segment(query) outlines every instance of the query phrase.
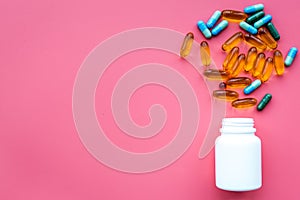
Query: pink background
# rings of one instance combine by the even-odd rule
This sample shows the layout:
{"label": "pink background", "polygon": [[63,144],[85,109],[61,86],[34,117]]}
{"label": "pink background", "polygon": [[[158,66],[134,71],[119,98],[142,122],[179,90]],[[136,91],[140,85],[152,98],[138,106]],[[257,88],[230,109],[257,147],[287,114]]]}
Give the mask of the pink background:
{"label": "pink background", "polygon": [[[0,81],[1,93],[0,118],[0,199],[71,199],[75,200],[88,199],[134,199],[187,199],[191,200],[206,199],[299,199],[300,165],[300,139],[298,131],[299,113],[300,109],[298,88],[299,58],[287,70],[283,77],[274,77],[253,95],[259,99],[267,92],[273,94],[272,103],[260,114],[255,109],[243,110],[235,110],[228,106],[228,116],[245,117],[255,117],[257,132],[263,143],[263,188],[257,191],[242,193],[227,192],[216,189],[214,185],[214,159],[213,150],[203,161],[197,158],[209,121],[209,111],[203,103],[202,96],[209,97],[207,90],[201,90],[204,82],[190,65],[184,62],[174,62],[174,56],[152,50],[136,52],[121,58],[112,64],[100,83],[96,96],[96,107],[101,125],[113,134],[107,135],[114,143],[127,150],[141,152],[154,150],[162,146],[173,137],[172,133],[178,126],[179,114],[177,101],[169,92],[159,87],[149,86],[140,89],[132,97],[130,109],[134,120],[140,125],[149,123],[147,112],[148,106],[157,103],[165,105],[169,117],[166,126],[158,136],[145,141],[134,140],[116,131],[111,116],[110,108],[104,106],[107,102],[107,97],[102,94],[110,93],[111,76],[118,76],[135,66],[142,63],[155,62],[167,64],[182,73],[190,82],[197,92],[200,106],[201,120],[198,133],[193,143],[186,153],[173,164],[159,171],[145,174],[129,174],[113,170],[100,163],[90,155],[80,141],[73,121],[72,110],[72,91],[77,71],[84,59],[95,46],[112,35],[132,28],[154,26],[172,29],[185,33],[192,30],[195,34],[195,38],[199,43],[203,38],[196,28],[196,22],[201,19],[206,21],[215,9],[240,9],[259,1],[168,1],[154,0],[145,2],[140,0],[124,1],[75,1],[63,0],[55,2],[51,0],[43,1],[32,0],[28,1],[12,1],[0,2],[1,33],[0,44]],[[266,7],[265,11],[273,15],[273,21],[282,36],[278,46],[285,55],[291,46],[299,46],[299,15],[297,1],[293,0],[281,2],[263,2]],[[238,29],[237,25],[232,23],[221,35],[209,41],[211,46],[212,56],[219,66],[226,55],[220,51],[220,44]]]}

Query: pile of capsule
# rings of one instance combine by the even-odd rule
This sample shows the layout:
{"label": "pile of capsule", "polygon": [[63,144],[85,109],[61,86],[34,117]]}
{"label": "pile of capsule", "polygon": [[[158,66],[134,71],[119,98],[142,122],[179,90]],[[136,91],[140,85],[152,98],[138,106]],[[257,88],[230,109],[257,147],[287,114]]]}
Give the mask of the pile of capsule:
{"label": "pile of capsule", "polygon": [[[232,106],[236,108],[243,108],[255,106],[258,101],[254,98],[248,98],[238,99],[239,95],[236,91],[226,89],[227,87],[234,88],[244,88],[244,94],[249,95],[263,83],[269,80],[273,73],[274,67],[277,75],[283,75],[285,67],[289,67],[292,63],[297,53],[297,48],[291,47],[284,61],[282,53],[277,49],[277,41],[281,38],[272,21],[272,16],[263,12],[264,4],[256,4],[244,8],[244,12],[232,10],[215,11],[207,22],[200,21],[196,24],[204,37],[208,39],[221,33],[228,25],[228,21],[233,22],[238,22],[241,29],[247,32],[245,34],[241,31],[234,34],[222,44],[222,50],[228,53],[223,63],[223,69],[204,69],[204,76],[209,79],[224,80],[219,84],[220,89],[213,92],[213,96],[218,99],[222,99],[232,101]],[[208,67],[211,63],[209,46],[207,42],[203,41],[200,45],[200,52],[202,64]],[[181,56],[184,57],[189,54],[194,38],[193,33],[188,33],[185,38],[180,51]],[[262,111],[272,98],[272,94],[266,94],[262,99],[257,106],[258,111]],[[239,44],[244,41],[251,46],[246,55],[239,52]],[[256,80],[252,81],[249,77],[238,77],[243,70],[251,75]],[[273,56],[266,58],[264,51],[268,49],[273,51]],[[217,22],[222,16],[222,21],[215,26]]]}

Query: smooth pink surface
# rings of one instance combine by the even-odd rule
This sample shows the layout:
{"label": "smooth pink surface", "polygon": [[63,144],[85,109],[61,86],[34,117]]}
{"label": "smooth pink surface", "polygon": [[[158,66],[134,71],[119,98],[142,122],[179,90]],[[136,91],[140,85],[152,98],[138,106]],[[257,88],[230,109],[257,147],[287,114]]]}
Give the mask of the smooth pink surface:
{"label": "smooth pink surface", "polygon": [[[123,58],[112,64],[106,75],[102,78],[96,95],[97,111],[101,125],[113,133],[107,136],[118,145],[131,151],[144,152],[156,149],[163,145],[173,137],[172,133],[178,126],[178,105],[171,94],[159,87],[148,86],[137,91],[130,103],[130,109],[134,120],[141,125],[148,123],[147,111],[149,106],[158,103],[165,105],[169,116],[165,129],[156,137],[146,141],[132,140],[121,134],[113,134],[114,127],[109,108],[100,106],[107,101],[101,94],[111,92],[100,87],[103,82],[110,87],[111,75],[117,76],[119,69],[126,71],[137,65],[150,62],[167,64],[179,71],[188,79],[194,88],[198,88],[197,95],[200,102],[201,121],[199,125],[199,131],[193,143],[186,153],[176,162],[168,167],[156,172],[138,175],[119,172],[106,167],[91,156],[83,146],[76,131],[72,114],[72,90],[76,75],[83,60],[94,47],[112,35],[132,28],[154,26],[168,28],[183,32],[193,31],[198,42],[204,39],[195,26],[199,18],[206,21],[215,9],[240,9],[260,1],[161,1],[157,0],[147,1],[67,1],[4,1],[0,3],[1,30],[0,49],[1,112],[0,135],[0,199],[71,199],[75,200],[88,199],[133,199],[188,199],[192,200],[205,199],[299,199],[300,165],[300,139],[298,128],[300,107],[299,100],[299,57],[282,77],[274,77],[253,95],[259,99],[267,92],[273,94],[272,102],[261,114],[253,110],[235,110],[228,106],[228,116],[244,117],[255,117],[257,135],[262,139],[263,149],[263,186],[261,190],[245,193],[236,193],[221,191],[214,187],[214,158],[213,151],[203,160],[198,160],[198,153],[210,119],[204,118],[210,114],[202,103],[209,95],[196,71],[184,62],[179,63],[170,55],[156,51],[141,51]],[[297,0],[280,2],[263,2],[266,7],[265,11],[273,15],[273,21],[282,36],[278,46],[285,55],[291,46],[299,46],[299,14]],[[220,44],[238,28],[236,24],[230,24],[228,28],[219,36],[209,41],[215,62],[220,65],[225,56],[220,49]]]}

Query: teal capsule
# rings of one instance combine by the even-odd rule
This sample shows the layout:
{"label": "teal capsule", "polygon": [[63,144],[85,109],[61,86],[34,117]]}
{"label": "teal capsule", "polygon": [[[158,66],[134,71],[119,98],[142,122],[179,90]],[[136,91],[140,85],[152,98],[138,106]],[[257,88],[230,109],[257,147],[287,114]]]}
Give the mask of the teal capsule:
{"label": "teal capsule", "polygon": [[216,26],[216,27],[212,29],[212,35],[216,36],[217,35],[222,31],[228,26],[228,21],[227,20],[223,20],[217,25]]}
{"label": "teal capsule", "polygon": [[254,23],[254,27],[257,28],[257,29],[266,24],[272,20],[272,16],[271,15],[267,15],[265,16],[259,20]]}
{"label": "teal capsule", "polygon": [[262,99],[257,106],[257,110],[260,111],[262,111],[271,100],[272,99],[272,95],[267,93]]}
{"label": "teal capsule", "polygon": [[257,5],[252,5],[244,8],[244,12],[247,14],[255,13],[256,12],[260,11],[264,9],[264,5],[262,4],[255,4]]}
{"label": "teal capsule", "polygon": [[279,33],[272,22],[270,22],[267,24],[267,28],[274,39],[277,41],[280,39],[280,34]]}
{"label": "teal capsule", "polygon": [[246,22],[249,24],[253,24],[254,23],[265,16],[265,13],[263,11],[259,11],[261,12],[258,12],[251,16],[246,19]]}
{"label": "teal capsule", "polygon": [[250,85],[245,88],[244,89],[244,94],[247,95],[251,93],[257,89],[257,88],[261,86],[262,83],[261,80],[257,79],[258,80],[253,81]]}
{"label": "teal capsule", "polygon": [[205,37],[206,38],[208,39],[212,37],[212,35],[210,31],[207,27],[206,24],[202,21],[198,21],[197,25],[198,27],[198,28]]}
{"label": "teal capsule", "polygon": [[299,50],[295,47],[294,47],[290,48],[290,49],[285,59],[284,63],[286,67],[288,67],[293,63],[294,59],[295,58],[298,51]]}
{"label": "teal capsule", "polygon": [[208,28],[212,28],[214,26],[221,16],[221,11],[217,10],[216,10],[207,22],[206,24]]}
{"label": "teal capsule", "polygon": [[241,24],[239,24],[241,28],[253,35],[257,34],[257,29],[252,26],[249,24],[243,21],[241,22],[239,23]]}

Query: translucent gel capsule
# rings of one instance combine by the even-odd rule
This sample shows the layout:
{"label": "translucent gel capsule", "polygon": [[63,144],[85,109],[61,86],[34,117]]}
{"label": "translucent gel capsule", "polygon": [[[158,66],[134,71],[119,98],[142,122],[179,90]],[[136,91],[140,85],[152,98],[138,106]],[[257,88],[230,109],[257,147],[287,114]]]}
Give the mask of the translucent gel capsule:
{"label": "translucent gel capsule", "polygon": [[244,36],[245,41],[251,45],[252,45],[262,50],[265,50],[267,47],[265,43],[263,41],[256,37],[250,34],[246,33]]}
{"label": "translucent gel capsule", "polygon": [[272,20],[272,16],[271,15],[267,15],[265,16],[259,20],[254,23],[254,27],[258,29],[259,28],[264,25],[268,23]]}
{"label": "translucent gel capsule", "polygon": [[284,65],[284,61],[282,53],[278,50],[275,50],[273,54],[274,66],[275,70],[277,75],[281,75],[283,74],[285,69]]}
{"label": "translucent gel capsule", "polygon": [[213,36],[214,35],[215,36],[219,34],[228,26],[228,21],[226,20],[224,20],[222,21],[213,28],[211,32]]}
{"label": "translucent gel capsule", "polygon": [[296,57],[298,50],[296,47],[292,47],[292,49],[291,47],[285,59],[284,63],[286,67],[289,67],[293,62],[295,57]]}
{"label": "translucent gel capsule", "polygon": [[245,98],[241,99],[238,99],[232,102],[232,106],[235,108],[246,108],[254,106],[257,104],[257,100],[254,98]]}
{"label": "translucent gel capsule", "polygon": [[212,35],[210,31],[207,27],[205,23],[202,21],[198,21],[197,26],[200,31],[204,36],[204,37],[208,39],[212,37]]}
{"label": "translucent gel capsule", "polygon": [[223,10],[222,13],[222,18],[227,20],[230,21],[235,22],[239,22],[245,20],[247,18],[247,14],[244,13],[244,12],[232,10]]}
{"label": "translucent gel capsule", "polygon": [[201,61],[204,66],[209,66],[211,64],[210,49],[208,43],[206,41],[202,41],[200,44],[200,53]]}
{"label": "translucent gel capsule", "polygon": [[231,101],[237,99],[239,96],[240,95],[236,92],[231,90],[217,90],[213,91],[213,97],[217,98],[218,99],[226,100]]}
{"label": "translucent gel capsule", "polygon": [[214,26],[221,16],[221,11],[217,10],[216,10],[207,22],[206,24],[208,28],[212,28]]}
{"label": "translucent gel capsule", "polygon": [[259,78],[263,75],[262,74],[264,68],[265,58],[265,54],[263,53],[259,53],[257,56],[254,66],[254,70],[252,74],[255,77]]}
{"label": "translucent gel capsule", "polygon": [[273,58],[269,57],[268,57],[265,62],[264,67],[263,73],[261,77],[261,81],[264,82],[268,81],[272,74],[274,66],[273,68]]}
{"label": "translucent gel capsule", "polygon": [[244,12],[248,14],[255,13],[264,9],[264,5],[262,4],[256,4],[254,5],[248,6],[244,8]]}
{"label": "translucent gel capsule", "polygon": [[245,64],[245,58],[246,58],[245,54],[240,54],[238,57],[238,58],[235,65],[234,66],[232,70],[231,77],[235,77],[238,76],[242,69],[244,68]]}
{"label": "translucent gel capsule", "polygon": [[252,24],[259,20],[260,19],[265,16],[265,13],[263,11],[259,11],[261,12],[258,12],[247,18],[246,21],[248,24]]}
{"label": "translucent gel capsule", "polygon": [[230,66],[230,69],[236,61],[239,54],[239,47],[234,47],[228,54],[225,59],[223,63],[223,69],[226,70],[228,69],[228,66]]}
{"label": "translucent gel capsule", "polygon": [[262,99],[259,103],[257,107],[257,109],[258,111],[262,111],[271,100],[272,99],[272,95],[267,93]]}
{"label": "translucent gel capsule", "polygon": [[243,21],[241,22],[239,23],[241,24],[239,24],[241,28],[250,33],[251,34],[257,34],[257,29],[249,24]]}
{"label": "translucent gel capsule", "polygon": [[251,47],[248,51],[246,61],[246,63],[244,67],[244,70],[248,72],[248,71],[252,70],[257,56],[257,48],[255,47]]}
{"label": "translucent gel capsule", "polygon": [[235,88],[239,88],[247,86],[251,84],[252,80],[250,78],[246,77],[235,77],[231,78],[226,81],[226,85],[229,87]]}
{"label": "translucent gel capsule", "polygon": [[277,41],[281,38],[280,37],[279,33],[272,22],[269,22],[267,25],[267,27],[269,31],[273,38]]}
{"label": "translucent gel capsule", "polygon": [[228,39],[226,40],[222,46],[222,50],[226,51],[230,50],[234,47],[238,45],[243,39],[243,33],[241,32],[237,32]]}
{"label": "translucent gel capsule", "polygon": [[194,37],[193,33],[189,32],[185,37],[182,44],[180,52],[180,56],[183,57],[184,57],[188,56],[191,50],[192,45],[193,43]]}
{"label": "translucent gel capsule", "polygon": [[257,79],[256,80],[251,83],[251,84],[246,87],[245,87],[243,91],[245,95],[251,94],[253,92],[258,88],[260,87],[262,83],[261,80]]}
{"label": "translucent gel capsule", "polygon": [[205,77],[209,78],[207,79],[219,80],[223,80],[228,79],[229,75],[229,73],[227,71],[214,69],[208,69],[203,71],[205,72],[203,73]]}
{"label": "translucent gel capsule", "polygon": [[260,29],[259,27],[258,34],[258,35],[263,42],[270,48],[272,49],[276,49],[277,47],[277,43],[274,39],[270,33],[267,28],[263,27],[261,27]]}

